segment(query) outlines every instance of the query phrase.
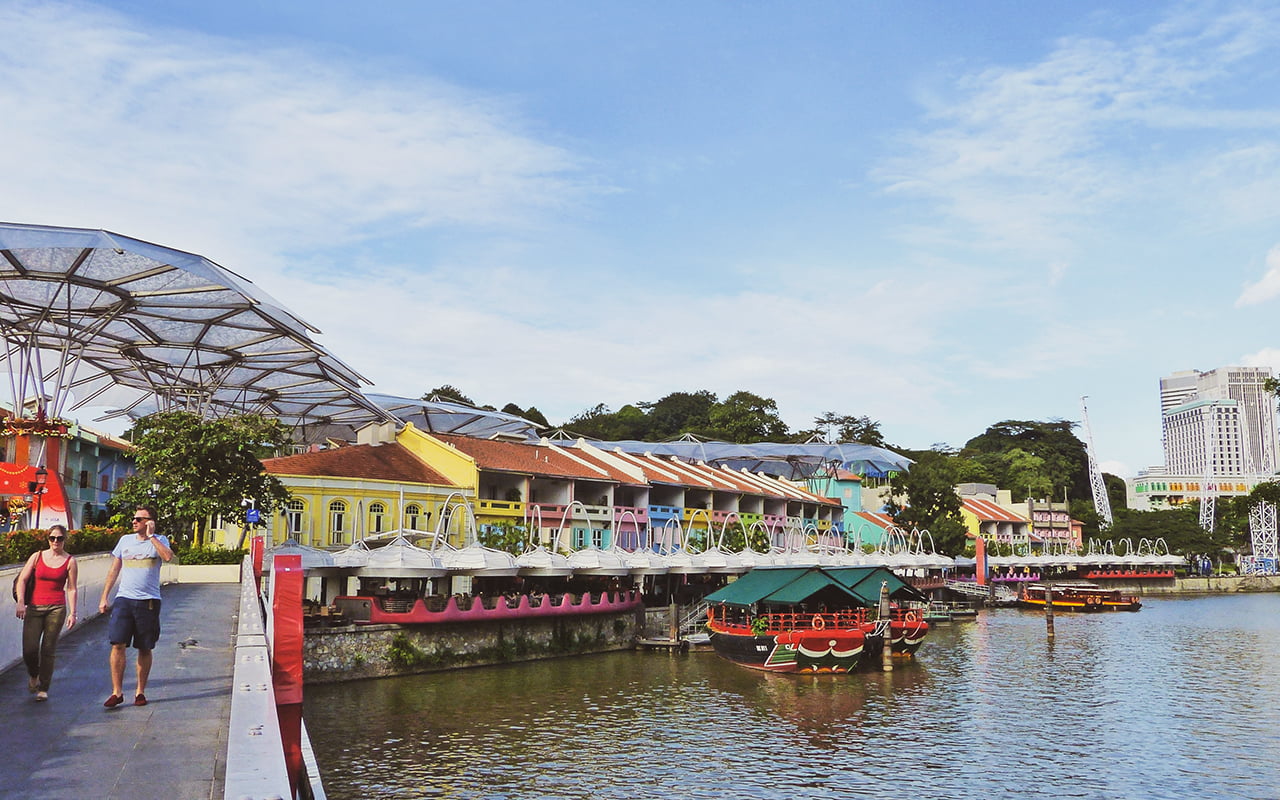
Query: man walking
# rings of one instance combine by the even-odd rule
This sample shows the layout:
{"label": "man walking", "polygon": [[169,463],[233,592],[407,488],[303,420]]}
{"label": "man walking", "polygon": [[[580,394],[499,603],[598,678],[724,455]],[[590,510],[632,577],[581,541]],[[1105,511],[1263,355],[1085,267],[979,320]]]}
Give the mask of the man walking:
{"label": "man walking", "polygon": [[[133,646],[137,651],[136,661],[137,689],[133,705],[142,706],[147,705],[145,690],[152,663],[152,652],[160,634],[160,561],[169,562],[174,555],[167,538],[156,533],[156,513],[152,507],[140,507],[135,511],[131,522],[133,533],[121,537],[112,553],[113,560],[106,579],[99,607],[100,612],[105,613],[110,609],[109,636],[111,644],[110,663],[112,692],[103,706],[113,710],[124,702],[123,686],[127,646]],[[109,595],[118,577],[121,585],[113,604],[109,604]]]}

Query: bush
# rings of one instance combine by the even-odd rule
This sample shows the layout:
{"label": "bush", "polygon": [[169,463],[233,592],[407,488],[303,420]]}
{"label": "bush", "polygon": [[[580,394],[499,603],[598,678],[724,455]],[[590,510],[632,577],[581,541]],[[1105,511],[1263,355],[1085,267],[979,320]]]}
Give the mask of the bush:
{"label": "bush", "polygon": [[210,547],[188,546],[177,549],[175,553],[180,564],[191,565],[241,564],[248,551],[243,549],[227,549],[219,547]]}
{"label": "bush", "polygon": [[[47,530],[35,530],[27,529],[11,531],[0,536],[0,565],[17,564],[22,563],[34,552],[47,548]],[[69,531],[66,548],[69,553],[76,554],[103,552],[110,552],[123,532],[116,529],[100,526],[86,525],[82,529]]]}

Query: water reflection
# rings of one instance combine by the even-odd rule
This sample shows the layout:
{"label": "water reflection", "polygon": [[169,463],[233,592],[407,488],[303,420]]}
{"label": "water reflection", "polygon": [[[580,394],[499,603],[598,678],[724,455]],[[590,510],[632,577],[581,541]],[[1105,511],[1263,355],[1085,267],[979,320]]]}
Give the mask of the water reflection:
{"label": "water reflection", "polygon": [[915,663],[894,671],[841,677],[772,675],[746,670],[709,654],[625,653],[307,689],[306,716],[331,798],[727,798],[858,797],[1265,798],[1280,795],[1280,669],[1280,595],[1149,601],[1138,614],[1057,615],[1057,641],[1048,643],[1042,614],[1004,610],[935,630]]}

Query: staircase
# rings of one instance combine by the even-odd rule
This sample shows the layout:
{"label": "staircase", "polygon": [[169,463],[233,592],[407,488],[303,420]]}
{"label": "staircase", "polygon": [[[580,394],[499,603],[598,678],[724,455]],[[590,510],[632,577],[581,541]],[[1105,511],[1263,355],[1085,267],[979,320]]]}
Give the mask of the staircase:
{"label": "staircase", "polygon": [[995,604],[1011,604],[1017,602],[1017,594],[1007,586],[997,585],[980,585],[972,582],[949,580],[946,585],[947,589],[968,597],[978,598],[990,601],[994,600]]}
{"label": "staircase", "polygon": [[704,632],[703,627],[707,619],[709,604],[703,601],[694,606],[680,618],[679,627],[679,637],[684,638]]}

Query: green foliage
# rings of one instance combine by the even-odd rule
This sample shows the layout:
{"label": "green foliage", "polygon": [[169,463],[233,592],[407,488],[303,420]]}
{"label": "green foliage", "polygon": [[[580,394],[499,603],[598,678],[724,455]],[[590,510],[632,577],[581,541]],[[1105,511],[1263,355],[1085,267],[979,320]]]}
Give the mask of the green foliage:
{"label": "green foliage", "polygon": [[779,418],[776,401],[745,391],[738,391],[712,407],[709,417],[712,438],[738,443],[774,442],[786,440],[788,434],[787,425]]}
{"label": "green foliage", "polygon": [[717,399],[714,393],[704,390],[696,392],[674,392],[653,403],[638,403],[639,408],[647,412],[649,427],[646,439],[659,441],[678,437],[684,434],[708,430],[710,426],[710,412]]}
{"label": "green foliage", "polygon": [[1006,420],[992,425],[982,434],[968,441],[962,452],[965,456],[979,460],[989,471],[994,484],[1010,490],[1015,501],[1031,498],[1060,498],[1065,491],[1071,497],[1091,497],[1086,447],[1073,433],[1075,423],[1063,420],[1041,421]]}
{"label": "green foliage", "polygon": [[967,536],[960,514],[962,504],[954,488],[957,482],[957,462],[953,454],[942,450],[929,450],[912,454],[916,462],[909,471],[893,480],[888,510],[898,525],[906,529],[916,528],[929,531],[939,552],[951,554],[960,552],[966,544]]}
{"label": "green foliage", "polygon": [[469,406],[476,407],[476,403],[464,394],[456,387],[449,384],[445,384],[424,394],[422,399],[429,400],[460,403]]}
{"label": "green foliage", "polygon": [[388,649],[388,660],[397,667],[404,669],[410,669],[429,665],[440,660],[433,657],[418,647],[403,633],[396,633]]}
{"label": "green foliage", "polygon": [[1208,554],[1218,558],[1229,557],[1229,552],[1234,546],[1231,535],[1215,528],[1215,534],[1210,534],[1200,527],[1198,509],[1194,503],[1174,509],[1146,511],[1123,509],[1114,510],[1114,526],[1102,536],[1115,542],[1125,538],[1135,545],[1143,538],[1153,541],[1163,537],[1171,552],[1183,554]]}
{"label": "green foliage", "polygon": [[189,565],[211,565],[234,564],[242,563],[244,557],[248,551],[243,549],[229,549],[218,547],[187,546],[176,549],[175,554],[179,563]]}
{"label": "green foliage", "polygon": [[264,472],[260,459],[287,445],[289,432],[281,421],[252,414],[209,420],[188,412],[163,412],[144,417],[131,432],[138,472],[123,484],[111,500],[113,510],[125,514],[142,505],[155,505],[159,514],[158,527],[177,542],[186,540],[186,532],[196,528],[196,543],[201,541],[203,528],[209,519],[219,515],[237,525],[245,525],[242,499],[251,497],[264,518],[290,498],[288,492],[278,479]]}
{"label": "green foliage", "polygon": [[484,524],[477,532],[477,539],[482,546],[518,555],[523,552],[529,537],[529,532],[526,527],[512,520],[504,520],[499,522]]}
{"label": "green foliage", "polygon": [[[47,530],[37,530],[28,529],[11,531],[0,536],[0,565],[23,563],[33,553],[47,548]],[[69,531],[66,546],[68,553],[79,554],[111,551],[122,534],[121,530],[96,526],[86,526],[79,530]]]}
{"label": "green foliage", "polygon": [[880,430],[880,423],[865,416],[842,415],[828,411],[814,419],[814,430],[797,432],[795,438],[799,441],[806,441],[816,435],[829,442],[853,442],[880,447],[888,447]]}

